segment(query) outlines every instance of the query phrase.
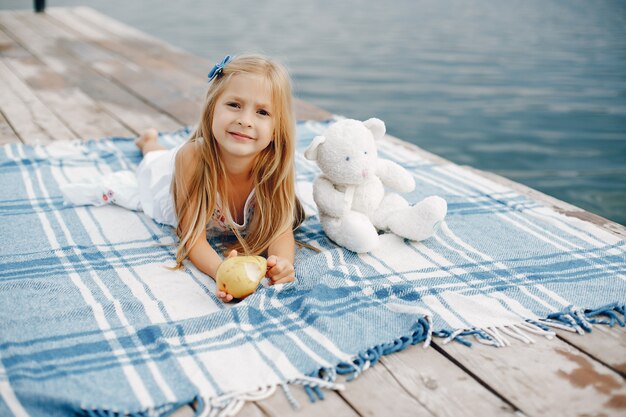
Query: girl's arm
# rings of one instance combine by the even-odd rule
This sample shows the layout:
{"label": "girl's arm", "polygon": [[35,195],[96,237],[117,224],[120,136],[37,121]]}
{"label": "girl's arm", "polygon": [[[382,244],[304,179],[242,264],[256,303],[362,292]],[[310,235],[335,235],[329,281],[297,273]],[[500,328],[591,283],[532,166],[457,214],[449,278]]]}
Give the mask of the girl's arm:
{"label": "girl's arm", "polygon": [[267,260],[268,270],[267,275],[270,279],[271,284],[291,282],[295,280],[294,260],[295,258],[295,240],[292,230],[288,230],[279,236],[268,248],[268,256]]}
{"label": "girl's arm", "polygon": [[[201,238],[192,247],[188,252],[188,256],[192,263],[201,271],[210,276],[215,280],[216,276],[217,270],[223,261],[221,258],[206,240],[206,230]],[[216,290],[216,294],[222,301],[227,302],[232,301],[234,297],[232,295],[220,290]],[[237,256],[237,252],[233,250],[227,257]]]}
{"label": "girl's arm", "polygon": [[206,240],[206,231],[188,252],[188,257],[193,264],[201,271],[206,274],[215,279],[217,270],[222,262],[221,258]]}
{"label": "girl's arm", "polygon": [[[196,146],[196,142],[188,142],[177,152],[175,163],[175,177],[178,185],[180,185],[178,192],[180,198],[188,204],[193,206],[195,203],[193,198],[187,198],[191,193],[192,185],[197,174],[200,161]],[[191,246],[186,247],[189,260],[202,272],[215,279],[217,270],[222,263],[222,259],[207,241],[206,229],[203,227],[195,243]],[[178,221],[184,234],[191,226],[194,219],[183,216]],[[216,293],[223,301],[231,301],[233,296],[219,291]],[[193,207],[185,213],[194,213]]]}

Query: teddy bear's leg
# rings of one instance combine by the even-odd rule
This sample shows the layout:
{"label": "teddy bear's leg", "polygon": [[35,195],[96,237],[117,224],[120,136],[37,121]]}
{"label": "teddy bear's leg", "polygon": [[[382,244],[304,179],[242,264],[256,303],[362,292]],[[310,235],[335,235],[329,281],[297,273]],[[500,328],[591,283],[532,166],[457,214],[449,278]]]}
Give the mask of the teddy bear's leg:
{"label": "teddy bear's leg", "polygon": [[374,249],[378,246],[379,240],[378,234],[368,217],[361,212],[350,211],[340,218],[333,217],[322,215],[320,217],[320,221],[325,232],[329,238],[339,245],[357,253],[363,253],[368,252]]}
{"label": "teddy bear's leg", "polygon": [[425,240],[433,235],[437,231],[447,212],[447,204],[445,200],[437,196],[431,196],[412,206],[391,213],[387,225],[392,232],[402,237],[417,241]]}
{"label": "teddy bear's leg", "polygon": [[372,217],[372,221],[376,229],[383,231],[389,230],[388,223],[389,219],[392,217],[392,213],[396,211],[408,208],[410,204],[405,199],[398,194],[394,193],[389,193],[384,196],[378,208]]}

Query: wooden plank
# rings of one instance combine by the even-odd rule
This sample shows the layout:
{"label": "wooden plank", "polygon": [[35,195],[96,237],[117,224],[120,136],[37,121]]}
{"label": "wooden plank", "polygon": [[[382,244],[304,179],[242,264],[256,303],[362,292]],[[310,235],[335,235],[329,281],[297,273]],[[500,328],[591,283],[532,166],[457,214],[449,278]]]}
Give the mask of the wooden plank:
{"label": "wooden plank", "polygon": [[11,143],[17,143],[21,142],[19,137],[17,135],[4,116],[0,111],[0,146]]}
{"label": "wooden plank", "polygon": [[[40,51],[44,58],[50,54],[65,67],[66,71],[78,68],[80,71],[74,71],[71,78],[77,81],[80,88],[99,100],[115,116],[137,133],[149,126],[162,130],[172,130],[181,126],[180,122],[159,111],[156,107],[142,98],[135,95],[127,88],[94,68],[93,61],[97,57],[106,57],[105,63],[114,64],[122,62],[116,57],[110,56],[101,51],[90,48],[81,48],[82,44],[66,33],[57,29],[54,25],[48,23],[49,18],[43,15],[35,15],[31,13],[16,16],[23,17],[21,26],[31,29],[43,44]],[[132,66],[132,71],[139,74],[142,70]]]}
{"label": "wooden plank", "polygon": [[[84,39],[97,44],[107,49],[119,52],[128,57],[136,56],[137,52],[157,66],[171,69],[173,65],[177,70],[181,70],[192,76],[206,73],[209,61],[194,55],[130,26],[116,20],[91,8],[85,7],[76,7],[72,8],[48,8],[47,14],[62,22],[69,28],[82,35]],[[221,47],[216,45],[216,52],[221,52]]]}
{"label": "wooden plank", "polygon": [[10,53],[10,52],[12,48],[13,41],[7,34],[2,31],[0,31],[0,52],[4,54],[6,53]]}
{"label": "wooden plank", "polygon": [[[167,114],[181,124],[191,125],[197,122],[206,87],[206,77],[194,78],[167,63],[156,65],[154,60],[144,59],[139,50],[136,56],[115,54],[83,39],[81,35],[71,30],[50,16],[25,12],[13,12],[16,21],[27,26],[49,39],[57,51],[61,51],[83,65],[113,80],[124,89],[132,93],[161,112]],[[9,25],[4,19],[1,23]]]}
{"label": "wooden plank", "polygon": [[[64,80],[65,84],[74,86],[84,93],[121,124],[136,134],[148,127],[155,127],[161,130],[174,130],[182,125],[170,117],[160,112],[113,81],[99,73],[69,53],[51,36],[20,22],[15,16],[15,12],[1,12],[0,17],[0,27],[10,35],[21,48],[25,49]],[[2,53],[14,53],[16,47]]]}
{"label": "wooden plank", "polygon": [[[0,146],[5,144],[12,143],[16,143],[21,142],[19,137],[6,118],[0,110]],[[0,56],[10,55],[13,49],[11,46],[13,42],[4,32],[0,31]]]}
{"label": "wooden plank", "polygon": [[47,143],[56,139],[73,139],[77,136],[49,109],[39,100],[36,96],[7,66],[4,60],[0,60],[0,88],[3,92],[0,96],[0,110],[19,138],[26,143]]}
{"label": "wooden plank", "polygon": [[[48,13],[75,30],[85,35],[104,48],[120,52],[120,45],[124,45],[131,53],[123,53],[127,57],[136,57],[138,52],[153,58],[157,58],[162,65],[163,61],[170,63],[176,63],[177,67],[194,77],[205,73],[211,64],[209,60],[200,58],[158,39],[144,33],[132,27],[119,22],[93,9],[86,7],[78,7],[70,9],[51,8]],[[296,117],[303,120],[324,120],[330,118],[333,114],[296,98],[294,102]],[[119,41],[110,41],[118,37]],[[98,28],[96,33],[94,28]]]}
{"label": "wooden plank", "polygon": [[302,100],[295,98],[294,101],[294,109],[295,115],[298,120],[317,120],[321,121],[330,119],[333,115],[333,114],[308,103]]}
{"label": "wooden plank", "polygon": [[300,408],[295,411],[280,388],[273,396],[263,400],[257,401],[256,405],[262,410],[265,415],[272,417],[283,417],[287,416],[296,417],[311,417],[322,416],[345,417],[357,417],[360,415],[346,403],[336,392],[324,390],[324,400],[311,403],[308,397],[301,386],[290,386],[289,389],[293,397],[297,402]]}
{"label": "wooden plank", "polygon": [[496,348],[476,343],[470,348],[455,342],[436,346],[456,361],[468,371],[528,416],[563,415],[584,415],[623,416],[626,409],[626,383],[620,375],[573,347],[558,339],[549,340],[542,338],[535,338],[536,343],[528,345],[516,342],[505,348]]}
{"label": "wooden plank", "polygon": [[[190,88],[199,88],[203,92],[206,88],[206,80],[204,76],[211,64],[209,60],[200,58],[172,46],[98,12],[92,9],[83,7],[69,9],[61,8],[50,8],[47,13],[89,42],[115,53],[144,67],[162,69],[166,72],[165,77],[169,80],[175,74],[180,74],[179,80],[186,82],[196,79],[197,83]],[[333,114],[296,98],[294,102],[294,108],[297,119],[324,120],[330,118]]]}
{"label": "wooden plank", "polygon": [[412,396],[406,392],[390,372],[383,366],[377,364],[364,372],[347,386],[346,390],[339,392],[342,398],[348,403],[362,416],[411,416],[416,417],[437,415],[432,413]]}
{"label": "wooden plank", "polygon": [[456,365],[452,363],[434,348],[424,349],[416,345],[405,350],[381,358],[381,363],[393,376],[406,392],[414,398],[434,415],[441,416],[484,416],[482,417],[515,415],[517,410],[490,391]]}
{"label": "wooden plank", "polygon": [[2,40],[5,47],[0,51],[3,61],[22,81],[48,108],[53,110],[59,119],[81,138],[95,138],[112,135],[128,135],[132,133],[108,114],[95,102],[79,89],[67,83],[63,76],[44,64],[5,34]]}
{"label": "wooden plank", "polygon": [[195,411],[188,405],[186,405],[179,408],[171,414],[171,417],[194,417],[195,415]]}
{"label": "wooden plank", "polygon": [[266,415],[262,409],[254,402],[246,402],[242,408],[237,414],[237,417],[266,417]]}
{"label": "wooden plank", "polygon": [[[37,96],[44,104],[55,111],[59,118],[75,132],[81,138],[87,139],[92,138],[99,138],[105,136],[129,136],[133,133],[120,123],[88,96],[79,89],[67,83],[64,77],[45,66],[32,56],[20,58],[5,58],[4,61],[11,69]],[[18,45],[14,44],[13,49],[23,49]]]}
{"label": "wooden plank", "polygon": [[626,379],[626,328],[615,325],[613,328],[603,325],[594,325],[593,329],[591,334],[580,335],[575,333],[559,330],[557,332],[558,337],[569,343],[610,368],[619,373]]}

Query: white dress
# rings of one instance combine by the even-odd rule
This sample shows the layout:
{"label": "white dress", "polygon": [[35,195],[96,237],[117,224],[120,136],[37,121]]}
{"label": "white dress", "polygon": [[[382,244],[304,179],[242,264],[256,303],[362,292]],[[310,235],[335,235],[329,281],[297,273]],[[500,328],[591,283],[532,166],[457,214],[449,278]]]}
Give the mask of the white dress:
{"label": "white dress", "polygon": [[139,199],[140,209],[150,217],[160,223],[176,227],[177,221],[173,200],[171,193],[171,186],[174,170],[175,158],[177,151],[184,145],[182,144],[170,150],[159,150],[148,152],[144,157],[136,170],[136,174],[138,185]]}
{"label": "white dress", "polygon": [[[183,144],[169,150],[160,150],[148,152],[137,168],[136,173],[139,191],[139,201],[141,210],[156,221],[160,223],[176,227],[178,222],[176,216],[171,188],[172,179],[174,174],[176,154]],[[237,224],[228,213],[223,213],[220,196],[217,195],[216,207],[207,227],[207,231],[220,233],[230,231],[229,222],[239,231],[245,233],[253,216],[255,201],[253,189],[245,201],[243,224]]]}
{"label": "white dress", "polygon": [[[147,153],[135,171],[119,171],[97,178],[89,178],[79,182],[63,184],[60,188],[66,202],[75,205],[95,205],[114,204],[132,210],[141,210],[147,215],[159,223],[176,227],[178,222],[175,211],[173,197],[171,191],[171,185],[174,172],[176,154],[183,144],[172,149],[152,151]],[[217,195],[216,207],[207,225],[207,232],[221,233],[230,231],[229,223],[242,234],[246,232],[254,211],[255,199],[253,190],[248,196],[245,203],[243,223],[239,224],[234,221],[229,213],[223,213],[220,196]]]}

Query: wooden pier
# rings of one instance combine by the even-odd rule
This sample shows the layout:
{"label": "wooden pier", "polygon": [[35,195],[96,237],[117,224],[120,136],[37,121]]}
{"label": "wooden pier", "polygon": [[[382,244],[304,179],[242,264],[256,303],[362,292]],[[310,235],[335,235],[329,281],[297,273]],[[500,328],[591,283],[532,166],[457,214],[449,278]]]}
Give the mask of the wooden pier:
{"label": "wooden pier", "polygon": [[[44,14],[30,11],[0,11],[0,144],[17,142],[37,143],[76,138],[97,138],[112,135],[133,136],[149,126],[165,131],[195,124],[206,87],[204,75],[213,63],[176,48],[88,8],[48,8]],[[280,390],[270,398],[246,404],[240,416],[304,416],[491,416],[514,415],[541,416],[626,416],[626,328],[595,326],[593,334],[584,336],[558,330],[558,338],[550,341],[537,336],[533,345],[516,343],[507,348],[495,348],[477,344],[470,348],[457,343],[442,344],[436,338],[429,350],[416,346],[382,358],[380,364],[368,370],[340,392],[326,392],[326,400],[312,405],[301,389],[293,387],[293,394],[303,407],[298,411],[293,410]],[[562,213],[595,223],[623,237],[626,231],[622,226],[503,178],[466,167],[552,206]],[[296,112],[299,119],[324,119],[331,114],[296,99]],[[437,162],[447,161],[403,141],[410,150]],[[193,416],[193,409],[187,405],[175,413],[176,417]]]}

